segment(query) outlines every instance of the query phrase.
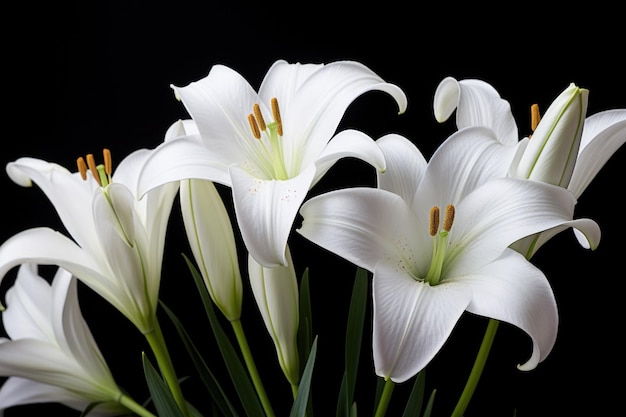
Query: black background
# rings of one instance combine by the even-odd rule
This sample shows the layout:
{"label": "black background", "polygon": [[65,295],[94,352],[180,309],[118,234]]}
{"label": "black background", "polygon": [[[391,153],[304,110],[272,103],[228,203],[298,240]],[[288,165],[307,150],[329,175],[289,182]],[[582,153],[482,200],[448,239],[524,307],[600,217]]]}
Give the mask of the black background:
{"label": "black background", "polygon": [[[4,95],[2,164],[27,155],[55,161],[71,169],[77,156],[110,148],[116,161],[138,148],[158,146],[168,125],[188,115],[173,96],[170,84],[183,85],[205,76],[213,64],[226,64],[241,73],[256,88],[275,59],[320,63],[347,59],[359,61],[406,91],[409,101],[407,113],[397,116],[395,103],[385,94],[368,93],[352,103],[340,127],[354,127],[376,138],[393,131],[413,139],[427,157],[454,128],[453,120],[439,126],[432,116],[432,97],[438,82],[446,76],[486,79],[510,102],[522,136],[528,134],[530,104],[537,103],[544,109],[571,81],[590,90],[588,115],[604,110],[626,107],[623,55],[624,37],[622,12],[594,4],[584,9],[553,9],[552,14],[529,7],[492,9],[473,4],[420,7],[385,4],[250,4],[178,1],[169,3],[115,2],[77,6],[23,4],[6,11],[3,39]],[[530,355],[530,340],[521,330],[501,324],[481,381],[465,417],[492,416],[545,416],[574,414],[613,415],[621,406],[624,371],[623,356],[622,261],[624,225],[622,208],[624,149],[618,150],[579,200],[577,216],[594,218],[604,231],[601,245],[594,253],[580,248],[569,231],[556,237],[535,256],[534,262],[543,269],[553,285],[560,310],[560,331],[552,354],[533,371],[524,374],[514,367]],[[317,416],[332,416],[341,374],[343,334],[355,268],[293,234],[291,243],[298,272],[309,266],[315,330],[319,336],[318,361],[314,375]],[[140,352],[148,347],[130,324],[97,296],[81,286],[83,312],[120,385],[141,401],[148,394],[142,380]],[[186,322],[217,372],[223,371],[209,326],[179,252],[187,253],[178,210],[173,210],[162,284],[162,300]],[[466,315],[427,371],[427,389],[438,389],[433,417],[449,415],[462,388],[485,329],[486,319]],[[43,225],[61,228],[50,204],[38,189],[23,189],[0,175],[3,206],[2,241],[25,228]],[[242,320],[278,416],[288,416],[290,390],[278,370],[271,342],[260,320],[247,286]],[[338,187],[375,184],[373,169],[357,160],[341,160],[310,195]],[[357,397],[360,415],[371,415],[374,376],[371,366],[370,332],[366,329]],[[162,318],[180,376],[195,374],[165,316]],[[72,410],[54,405],[15,407],[6,416],[36,415],[51,410],[61,415],[79,415]],[[397,385],[388,416],[399,415],[411,384]],[[183,385],[190,401],[202,408],[205,394],[187,382]],[[7,277],[0,287],[3,296],[12,281]]]}

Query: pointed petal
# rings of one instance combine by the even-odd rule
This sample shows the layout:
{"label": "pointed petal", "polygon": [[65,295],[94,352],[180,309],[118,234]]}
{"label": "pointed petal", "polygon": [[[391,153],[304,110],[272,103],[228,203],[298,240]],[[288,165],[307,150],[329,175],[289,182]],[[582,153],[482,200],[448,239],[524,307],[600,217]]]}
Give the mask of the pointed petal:
{"label": "pointed petal", "polygon": [[[456,204],[477,188],[494,178],[506,177],[510,164],[517,152],[516,147],[502,145],[495,137],[493,131],[483,127],[478,126],[463,129],[453,134],[439,146],[430,160],[419,189],[420,199],[416,202],[422,212],[427,213],[432,206],[444,207],[448,204]],[[428,215],[424,218],[428,222]]]}
{"label": "pointed petal", "polygon": [[507,246],[522,238],[560,225],[571,221],[576,200],[571,193],[560,187],[534,181],[505,178],[499,178],[491,181],[473,192],[457,205],[454,223],[449,236],[450,246],[444,268],[446,275],[464,274],[485,265],[498,257]]}
{"label": "pointed petal", "polygon": [[[431,253],[424,248],[433,248],[428,230],[417,224],[410,208],[398,195],[384,190],[369,188],[351,188],[329,192],[312,198],[303,204],[300,212],[303,218],[302,226],[296,230],[306,238],[357,265],[372,272],[378,260],[390,258],[395,261],[399,267],[403,267],[405,259],[417,265],[424,265]],[[424,240],[418,240],[422,236]]]}
{"label": "pointed petal", "polygon": [[376,267],[373,280],[373,301],[374,305],[373,342],[374,361],[377,375],[390,378],[397,383],[403,382],[415,375],[427,365],[441,348],[448,338],[457,322],[470,302],[472,293],[470,288],[460,283],[441,284],[436,286],[431,286],[415,280],[407,274],[397,270],[394,265],[379,263]]}
{"label": "pointed petal", "polygon": [[482,126],[490,128],[494,131],[498,140],[505,145],[515,145],[519,139],[518,129],[508,101],[502,99],[497,91],[489,84],[481,80],[469,79],[458,81],[451,77],[445,77],[436,89],[434,97],[434,111],[436,120],[441,123],[448,119],[456,108],[456,122],[458,130],[471,126]]}
{"label": "pointed petal", "polygon": [[28,379],[16,377],[12,377],[2,384],[0,391],[0,410],[20,405],[34,404],[39,403],[61,403],[77,410],[81,410],[87,407],[89,401],[78,396],[63,388],[51,385],[41,383]]}
{"label": "pointed petal", "polygon": [[[282,78],[282,84],[299,83],[297,90],[277,87],[279,83],[273,73],[271,78],[262,88],[259,93],[264,101],[276,96],[280,104],[285,136],[290,138],[286,145],[306,148],[313,155],[319,155],[326,144],[336,131],[339,124],[349,106],[357,98],[368,91],[381,91],[390,95],[397,103],[399,113],[403,113],[407,105],[406,95],[398,86],[388,83],[364,65],[351,61],[336,61],[317,68],[315,72],[306,67],[301,75],[302,68],[309,64],[291,64],[280,69],[280,75],[287,78]],[[283,97],[278,94],[288,94]]]}
{"label": "pointed petal", "polygon": [[387,167],[384,172],[379,172],[377,178],[378,188],[387,190],[399,194],[410,207],[413,203],[413,199],[417,188],[421,182],[427,166],[427,162],[424,156],[412,142],[402,136],[395,134],[390,134],[384,136],[377,140],[377,143],[383,151]]}
{"label": "pointed petal", "polygon": [[603,111],[587,118],[584,125],[578,158],[568,188],[573,192],[576,197],[580,196],[600,170],[610,158],[626,141],[626,109]]}
{"label": "pointed petal", "polygon": [[258,102],[257,94],[247,81],[238,73],[232,69],[222,65],[214,65],[206,77],[182,87],[172,86],[177,96],[182,102],[196,124],[198,130],[202,137],[208,138],[217,152],[237,146],[237,141],[243,138],[248,139],[252,137],[247,117],[252,111],[254,104]]}
{"label": "pointed petal", "polygon": [[216,188],[212,182],[203,180],[190,180],[181,182],[180,194],[181,211],[188,240],[192,251],[210,295],[215,303],[225,316],[231,321],[239,318],[241,314],[242,302],[242,282],[235,239],[230,217]]}
{"label": "pointed petal", "polygon": [[544,274],[521,255],[514,251],[507,250],[502,257],[469,276],[462,277],[463,282],[472,286],[473,298],[466,311],[511,324],[525,331],[532,339],[532,354],[529,360],[523,365],[517,366],[523,370],[530,370],[535,368],[538,363],[544,360],[551,351],[555,343],[558,329],[558,314],[556,302],[552,289]]}
{"label": "pointed petal", "polygon": [[245,171],[236,167],[231,168],[233,200],[238,224],[244,241],[248,250],[257,262],[267,267],[288,265],[285,253],[288,237],[291,231],[297,212],[311,185],[315,172],[315,167],[311,166],[295,178],[283,181],[273,180],[260,180],[251,176]]}
{"label": "pointed petal", "polygon": [[564,222],[557,226],[544,231],[537,235],[531,235],[520,240],[511,245],[511,248],[520,253],[529,259],[548,241],[554,236],[567,229],[572,228],[576,239],[583,248],[588,249],[595,250],[599,244],[601,236],[601,230],[598,224],[591,219],[582,218]]}
{"label": "pointed petal", "polygon": [[315,162],[317,166],[317,170],[313,185],[330,169],[335,162],[341,158],[354,157],[362,160],[370,164],[378,171],[384,171],[386,165],[384,156],[381,150],[375,141],[367,135],[359,131],[349,129],[340,132],[332,138],[323,151]]}
{"label": "pointed petal", "polygon": [[50,313],[52,309],[51,286],[38,276],[36,264],[21,264],[18,270],[17,278],[13,286],[6,293],[6,304],[11,306],[2,315],[3,324],[6,332],[12,339],[31,338],[46,341],[54,337],[50,321]]}
{"label": "pointed petal", "polygon": [[85,182],[77,172],[73,174],[59,165],[33,158],[21,158],[6,165],[7,173],[13,180],[22,185],[34,183],[41,189],[53,205],[69,234],[83,247],[91,248],[99,245],[92,232],[94,228],[92,217],[83,215],[86,207],[90,207],[92,199],[98,185],[89,176]]}
{"label": "pointed petal", "polygon": [[139,175],[136,196],[143,197],[146,192],[163,184],[184,179],[205,179],[230,186],[230,179],[227,166],[224,162],[220,162],[217,158],[197,136],[188,136],[166,142],[155,148],[143,167]]}

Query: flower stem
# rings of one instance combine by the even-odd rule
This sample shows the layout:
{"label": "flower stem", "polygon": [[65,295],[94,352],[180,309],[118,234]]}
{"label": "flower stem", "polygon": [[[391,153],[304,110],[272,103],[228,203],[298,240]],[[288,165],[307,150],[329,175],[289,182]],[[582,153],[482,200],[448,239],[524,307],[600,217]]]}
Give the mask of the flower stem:
{"label": "flower stem", "polygon": [[386,379],[382,394],[376,410],[375,417],[383,417],[386,413],[393,390],[395,386],[394,382],[390,379]]}
{"label": "flower stem", "polygon": [[267,417],[274,417],[274,412],[271,406],[270,402],[258,373],[257,369],[248,344],[243,328],[239,319],[230,321],[243,356],[254,386],[256,390]]}
{"label": "flower stem", "polygon": [[189,416],[190,414],[188,409],[179,384],[170,355],[167,348],[160,326],[155,318],[154,323],[154,330],[144,334],[154,354],[162,374],[176,402],[184,415]]}
{"label": "flower stem", "polygon": [[129,410],[142,417],[157,417],[155,415],[143,407],[130,397],[126,395],[121,395],[118,399],[118,403],[125,407]]}
{"label": "flower stem", "polygon": [[472,397],[481,375],[488,357],[492,345],[494,340],[499,323],[499,321],[494,319],[490,319],[478,353],[475,360],[474,364],[463,391],[454,410],[451,415],[451,417],[461,417],[465,411]]}

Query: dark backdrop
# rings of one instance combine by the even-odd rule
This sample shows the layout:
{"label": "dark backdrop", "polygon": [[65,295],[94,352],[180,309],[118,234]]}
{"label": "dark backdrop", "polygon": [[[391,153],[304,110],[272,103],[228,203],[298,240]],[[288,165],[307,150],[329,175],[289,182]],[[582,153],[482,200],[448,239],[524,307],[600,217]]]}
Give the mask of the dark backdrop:
{"label": "dark backdrop", "polygon": [[[427,156],[454,129],[453,121],[439,126],[432,116],[432,96],[439,81],[446,76],[486,79],[510,102],[522,134],[528,134],[530,104],[537,102],[544,109],[571,81],[590,90],[589,113],[626,106],[623,59],[624,35],[618,24],[620,12],[590,4],[583,10],[555,8],[552,15],[529,8],[487,9],[474,4],[462,6],[397,6],[390,3],[345,5],[316,3],[285,6],[268,3],[250,4],[179,1],[156,5],[151,2],[111,2],[88,6],[16,6],[5,14],[3,42],[4,92],[2,164],[27,155],[52,160],[72,169],[76,157],[108,147],[117,161],[137,148],[158,146],[165,130],[175,119],[188,117],[180,103],[175,100],[169,84],[183,85],[205,76],[213,64],[228,64],[256,86],[275,59],[321,63],[345,59],[358,60],[405,90],[410,101],[406,113],[398,117],[390,97],[372,92],[356,100],[347,112],[341,126],[361,129],[375,138],[394,131],[413,139]],[[616,153],[578,202],[577,215],[594,218],[603,229],[603,240],[596,252],[583,251],[569,232],[556,237],[534,259],[553,283],[561,315],[560,333],[552,354],[532,372],[522,373],[514,367],[530,355],[530,340],[519,329],[501,325],[482,379],[465,417],[492,416],[544,416],[590,412],[594,415],[613,415],[620,405],[624,372],[620,283],[625,278],[618,254],[623,253],[622,166],[626,161],[624,148]],[[292,234],[297,271],[310,267],[315,332],[319,335],[319,357],[314,376],[319,415],[333,415],[341,371],[343,335],[354,267]],[[83,311],[120,384],[141,400],[148,394],[142,381],[139,351],[146,348],[142,338],[117,312],[82,286]],[[162,300],[191,325],[198,344],[214,362],[216,372],[223,371],[201,305],[179,253],[188,252],[181,232],[179,212],[174,208],[162,283]],[[427,388],[438,390],[433,416],[448,416],[465,381],[487,321],[467,314],[427,371]],[[25,228],[42,225],[60,227],[51,206],[38,189],[22,189],[0,175],[3,203],[2,241]],[[289,413],[279,400],[289,396],[289,388],[277,373],[274,351],[247,289],[242,321],[248,329],[258,363],[280,417]],[[311,193],[315,194],[339,186],[374,185],[372,168],[354,160],[342,160]],[[361,415],[369,415],[373,393],[369,333],[366,329],[357,399]],[[170,327],[166,325],[180,376],[194,373]],[[33,406],[10,409],[6,416],[34,415],[50,409],[67,416],[79,415],[61,406]],[[411,384],[397,386],[388,416],[398,415]],[[203,392],[195,392],[187,382],[190,400],[202,405]],[[9,278],[1,285],[2,297],[11,282]]]}

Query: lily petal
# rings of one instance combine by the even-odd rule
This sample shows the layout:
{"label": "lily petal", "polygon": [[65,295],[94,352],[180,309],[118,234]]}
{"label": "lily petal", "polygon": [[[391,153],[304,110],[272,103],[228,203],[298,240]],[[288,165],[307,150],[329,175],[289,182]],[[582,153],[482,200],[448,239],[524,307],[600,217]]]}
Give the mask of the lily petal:
{"label": "lily petal", "polygon": [[408,205],[412,205],[416,189],[421,182],[427,166],[427,162],[424,156],[412,142],[402,136],[395,134],[389,134],[379,138],[376,142],[382,150],[387,166],[386,171],[377,173],[377,180],[378,188],[390,191],[400,195]]}
{"label": "lily petal", "polygon": [[578,158],[568,188],[576,197],[580,196],[600,170],[610,158],[626,141],[626,109],[617,109],[597,113],[589,117],[585,121]]}
{"label": "lily petal", "polygon": [[408,274],[398,270],[395,265],[382,262],[375,267],[373,282],[374,325],[373,332],[373,349],[376,374],[399,383],[406,381],[425,367],[441,348],[450,335],[454,327],[470,302],[472,297],[471,288],[461,283],[449,283],[432,286],[415,280]]}
{"label": "lily petal", "polygon": [[187,136],[182,138],[168,141],[163,143],[153,150],[152,154],[146,161],[142,170],[139,175],[137,186],[137,196],[142,197],[150,190],[169,182],[177,182],[183,179],[204,179],[230,186],[231,182],[227,165],[217,159],[216,155],[203,144],[199,136]]}
{"label": "lily petal", "polygon": [[548,281],[544,274],[517,252],[508,249],[500,258],[471,275],[462,277],[462,282],[466,283],[471,286],[473,295],[471,302],[467,308],[469,312],[509,323],[523,330],[531,337],[533,349],[530,359],[524,364],[517,367],[522,370],[530,370],[535,368],[539,362],[543,361],[551,351],[556,340],[558,328],[558,312],[554,294]]}
{"label": "lily petal", "polygon": [[298,176],[292,179],[279,181],[275,180],[260,180],[251,176],[245,171],[233,166],[230,171],[233,180],[232,189],[235,210],[242,236],[251,254],[255,257],[256,261],[266,266],[288,266],[285,252],[288,238],[299,207],[306,196],[315,174],[315,166],[310,166]]}
{"label": "lily petal", "polygon": [[340,132],[332,138],[319,156],[319,159],[315,162],[317,166],[317,171],[311,187],[316,184],[327,171],[341,158],[352,157],[357,158],[370,164],[379,172],[386,170],[385,158],[380,148],[372,138],[362,132],[350,129],[348,129]]}
{"label": "lily petal", "polygon": [[456,122],[458,130],[471,126],[483,126],[491,128],[495,133],[499,141],[506,145],[513,145],[517,143],[519,138],[518,130],[509,102],[501,98],[498,92],[489,84],[483,81],[474,79],[467,79],[459,81],[451,77],[445,77],[436,89],[434,97],[434,111],[436,120],[441,123],[447,120],[456,108]]}
{"label": "lily petal", "polygon": [[430,256],[427,248],[433,247],[428,230],[417,224],[411,209],[397,194],[384,190],[368,188],[350,188],[325,193],[312,198],[303,204],[300,212],[303,217],[302,225],[297,231],[306,238],[372,273],[379,259],[391,258],[401,265],[404,259],[413,259],[418,264],[426,263]]}

